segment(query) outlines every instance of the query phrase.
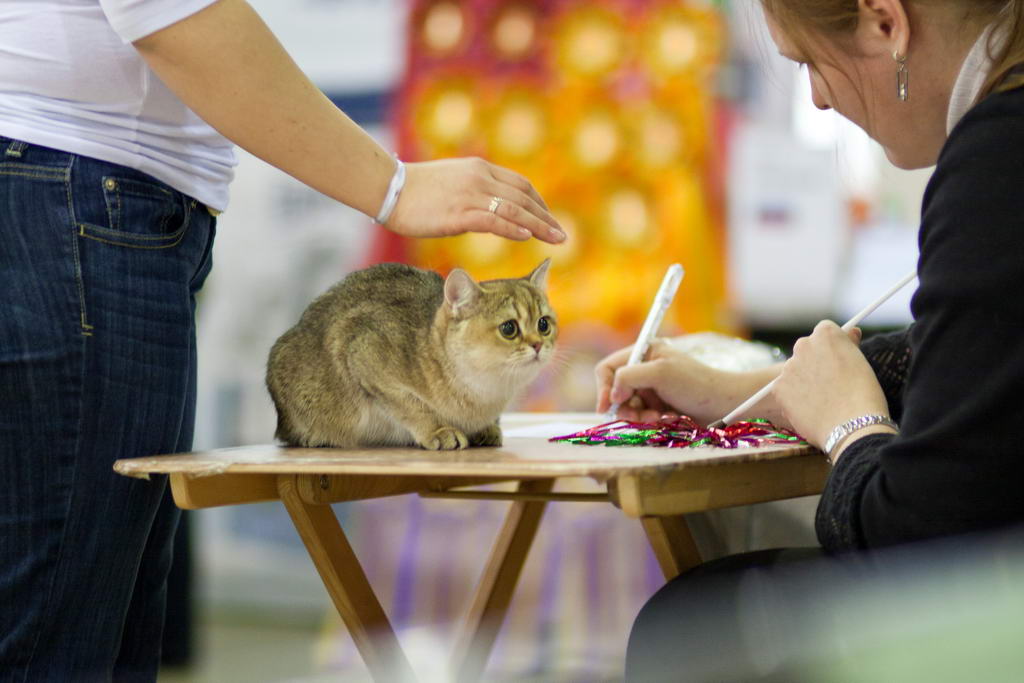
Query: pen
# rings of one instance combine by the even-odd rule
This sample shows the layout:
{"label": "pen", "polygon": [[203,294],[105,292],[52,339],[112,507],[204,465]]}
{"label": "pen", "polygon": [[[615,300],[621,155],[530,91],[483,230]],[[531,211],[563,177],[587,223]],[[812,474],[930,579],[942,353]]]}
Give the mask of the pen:
{"label": "pen", "polygon": [[[659,329],[665,314],[672,302],[684,275],[683,267],[677,263],[669,267],[660,286],[625,367],[633,365],[642,361]],[[614,417],[622,403],[615,403],[609,409],[609,414]]]}

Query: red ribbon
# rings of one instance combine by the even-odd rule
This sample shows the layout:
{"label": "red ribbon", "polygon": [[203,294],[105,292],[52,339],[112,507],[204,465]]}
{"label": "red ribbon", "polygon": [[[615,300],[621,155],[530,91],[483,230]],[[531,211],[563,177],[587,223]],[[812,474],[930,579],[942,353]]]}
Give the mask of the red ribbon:
{"label": "red ribbon", "polygon": [[673,448],[708,446],[723,448],[751,447],[783,444],[790,445],[804,445],[808,442],[792,431],[776,427],[766,420],[761,419],[737,422],[722,428],[705,428],[688,416],[664,417],[657,423],[632,422],[621,420],[605,423],[583,431],[548,439],[554,442],[566,442],[583,445],[628,446],[649,446]]}

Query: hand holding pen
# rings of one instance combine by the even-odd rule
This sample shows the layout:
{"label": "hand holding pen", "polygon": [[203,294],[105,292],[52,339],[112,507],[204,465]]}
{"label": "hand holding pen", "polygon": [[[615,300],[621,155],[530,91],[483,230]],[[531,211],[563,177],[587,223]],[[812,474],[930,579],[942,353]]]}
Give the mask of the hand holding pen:
{"label": "hand holding pen", "polygon": [[[916,269],[903,277],[876,299],[869,304],[841,327],[842,331],[848,331],[859,324],[864,319],[904,287],[916,278]],[[719,428],[729,425],[754,407],[770,393],[776,382],[777,378],[763,387],[719,420],[711,422],[708,426],[714,428]]]}

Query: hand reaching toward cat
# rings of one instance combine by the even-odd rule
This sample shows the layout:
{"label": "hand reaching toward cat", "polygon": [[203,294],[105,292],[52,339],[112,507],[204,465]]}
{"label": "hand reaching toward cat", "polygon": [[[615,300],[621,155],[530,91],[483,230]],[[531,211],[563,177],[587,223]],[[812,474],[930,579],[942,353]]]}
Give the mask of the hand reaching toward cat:
{"label": "hand reaching toward cat", "polygon": [[[379,215],[396,163],[374,138],[343,113],[302,73],[252,7],[243,0],[222,0],[176,23],[132,43],[161,79],[184,103],[227,138],[305,184],[369,216]],[[435,237],[487,231],[519,242],[534,237],[548,243],[560,243],[566,238],[536,190],[521,175],[476,157],[406,164],[406,183],[385,226],[399,234],[414,237]],[[493,212],[489,208],[494,198],[500,199]]]}
{"label": "hand reaching toward cat", "polygon": [[[479,158],[461,158],[406,164],[406,182],[386,227],[398,234],[411,237],[437,237],[458,235],[468,232],[487,232],[521,242],[532,237],[554,244],[564,241],[566,236],[540,196],[527,179],[519,174]],[[500,199],[495,210],[490,210],[494,198]]]}

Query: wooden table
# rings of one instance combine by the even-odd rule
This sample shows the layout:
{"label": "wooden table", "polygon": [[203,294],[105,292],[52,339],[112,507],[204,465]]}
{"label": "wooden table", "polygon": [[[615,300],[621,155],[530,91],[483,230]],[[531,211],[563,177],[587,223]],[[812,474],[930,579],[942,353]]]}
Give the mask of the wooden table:
{"label": "wooden table", "polygon": [[[351,450],[251,446],[185,454],[118,460],[114,470],[134,478],[167,473],[176,504],[186,510],[280,499],[285,506],[328,591],[375,681],[413,681],[416,677],[329,503],[414,493],[429,497],[502,499],[512,501],[456,642],[451,669],[457,681],[476,681],[481,676],[547,502],[608,502],[640,520],[666,579],[702,562],[683,514],[820,493],[828,470],[823,454],[809,446],[764,447],[731,450],[711,448],[591,447],[549,442],[546,438],[506,436],[503,447],[434,452],[407,448]],[[596,425],[601,418],[587,414],[511,414],[501,421],[507,432],[547,422]],[[606,493],[578,493],[554,490],[558,479],[588,477],[606,486]],[[472,489],[497,482],[516,482],[515,490],[504,491]]]}

